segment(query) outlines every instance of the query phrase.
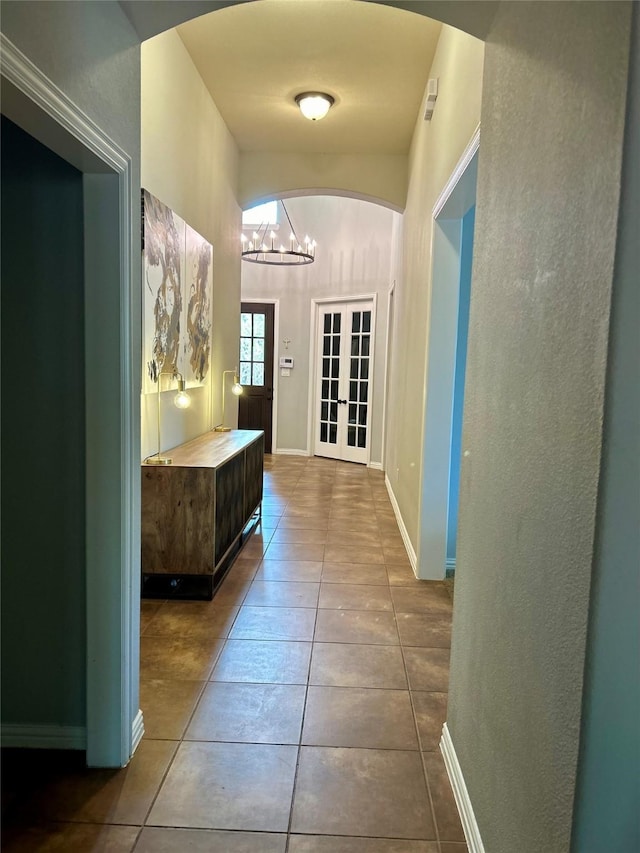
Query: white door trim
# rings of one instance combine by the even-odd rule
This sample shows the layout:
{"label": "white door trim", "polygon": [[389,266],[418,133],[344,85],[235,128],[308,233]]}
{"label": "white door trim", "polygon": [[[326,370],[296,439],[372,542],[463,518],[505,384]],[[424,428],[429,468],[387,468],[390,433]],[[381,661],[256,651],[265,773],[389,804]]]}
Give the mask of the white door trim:
{"label": "white door trim", "polygon": [[[318,366],[318,320],[320,306],[328,304],[353,303],[368,301],[372,301],[372,319],[373,345],[370,356],[370,376],[371,390],[373,395],[375,363],[375,349],[377,338],[377,292],[364,294],[355,294],[343,296],[312,298],[310,308],[310,329],[308,414],[307,447],[307,454],[313,456],[315,447],[314,434],[315,420],[317,407],[316,382]],[[371,427],[373,420],[372,415],[369,426],[369,439],[368,443],[366,465],[370,467],[372,435]]]}
{"label": "white door trim", "polygon": [[271,451],[274,456],[277,452],[278,402],[279,378],[278,354],[280,314],[280,302],[279,298],[274,298],[253,296],[245,298],[241,296],[241,301],[248,304],[257,303],[271,304],[274,305],[273,359],[273,390],[272,413],[272,446]]}
{"label": "white door trim", "polygon": [[[138,336],[134,321],[138,314],[132,247],[133,219],[132,165],[130,157],[19,50],[0,33],[1,73],[9,107],[24,115],[25,129],[85,174],[86,205],[100,206],[101,200],[115,201],[85,235],[85,342],[86,375],[87,633],[87,709],[86,730],[87,764],[94,766],[123,766],[128,762],[143,731],[138,705],[139,563],[139,420],[139,406],[135,392],[139,384]],[[119,371],[112,371],[114,341],[119,341]],[[112,293],[108,296],[103,285],[108,275]],[[111,259],[105,272],[102,262],[105,254]]]}
{"label": "white door trim", "polygon": [[[385,469],[387,453],[386,447],[387,425],[388,393],[391,382],[390,371],[392,355],[391,346],[391,341],[395,346],[395,336],[393,333],[395,326],[395,297],[396,281],[394,280],[388,290],[387,299],[387,325],[385,343],[384,368],[385,370],[383,392],[382,427],[381,446],[381,460],[380,469],[384,471]],[[392,303],[394,306],[394,311],[392,317],[391,310]]]}

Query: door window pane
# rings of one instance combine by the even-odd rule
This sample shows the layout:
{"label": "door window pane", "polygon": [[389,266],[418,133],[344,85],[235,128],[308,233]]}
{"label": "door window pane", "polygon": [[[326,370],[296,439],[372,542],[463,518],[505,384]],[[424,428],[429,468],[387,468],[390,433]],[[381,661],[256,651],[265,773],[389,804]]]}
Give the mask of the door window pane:
{"label": "door window pane", "polygon": [[240,367],[240,382],[243,386],[247,386],[251,385],[251,363],[245,362],[241,362]]}
{"label": "door window pane", "polygon": [[362,328],[363,332],[368,333],[371,331],[371,313],[372,312],[368,311],[363,312]]}
{"label": "door window pane", "polygon": [[329,425],[329,444],[337,444],[337,425],[333,423]]}
{"label": "door window pane", "polygon": [[355,447],[356,443],[356,427],[349,425],[347,435],[347,444],[351,447]]}
{"label": "door window pane", "polygon": [[360,331],[361,312],[354,312],[352,318],[352,332],[357,333]]}
{"label": "door window pane", "polygon": [[324,314],[324,321],[323,330],[326,335],[331,332],[332,319],[331,314]]}
{"label": "door window pane", "polygon": [[264,345],[265,343],[264,338],[255,338],[253,344],[253,360],[256,362],[264,362],[265,358]]}
{"label": "door window pane", "polygon": [[252,315],[249,313],[241,313],[241,336],[252,337]]}
{"label": "door window pane", "polygon": [[320,428],[320,438],[321,442],[325,443],[327,442],[328,434],[328,430],[327,423],[321,423]]}
{"label": "door window pane", "polygon": [[333,317],[333,333],[340,333],[341,329],[341,315],[337,312]]}
{"label": "door window pane", "polygon": [[338,384],[340,384],[336,381],[332,381],[331,384],[331,399],[333,400],[337,400],[338,398]]}
{"label": "door window pane", "polygon": [[[352,335],[351,344],[351,356],[358,356],[360,353],[359,349],[360,347],[360,339],[358,335]],[[369,354],[363,352],[363,354]]]}
{"label": "door window pane", "polygon": [[362,340],[362,356],[369,356],[370,352],[370,335],[363,335]]}
{"label": "door window pane", "polygon": [[242,337],[240,344],[240,359],[243,361],[251,361],[251,338]]}
{"label": "door window pane", "polygon": [[264,363],[254,363],[252,373],[252,384],[255,386],[264,386]]}
{"label": "door window pane", "polygon": [[369,363],[368,359],[361,359],[361,371],[360,378],[363,380],[367,380],[369,376]]}
{"label": "door window pane", "polygon": [[257,314],[253,314],[253,336],[263,338],[265,337],[265,314],[255,313]]}
{"label": "door window pane", "polygon": [[366,428],[358,428],[358,448],[366,448]]}
{"label": "door window pane", "polygon": [[331,353],[331,338],[328,336],[323,336],[323,355],[328,357]]}

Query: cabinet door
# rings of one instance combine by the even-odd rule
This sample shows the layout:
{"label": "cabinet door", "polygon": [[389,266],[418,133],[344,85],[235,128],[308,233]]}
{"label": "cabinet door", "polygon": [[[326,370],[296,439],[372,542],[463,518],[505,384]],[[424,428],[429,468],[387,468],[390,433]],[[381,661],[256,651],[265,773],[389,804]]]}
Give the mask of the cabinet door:
{"label": "cabinet door", "polygon": [[264,446],[264,436],[259,436],[261,437],[251,444],[246,450],[245,494],[244,509],[244,520],[247,520],[262,500],[263,484]]}
{"label": "cabinet door", "polygon": [[215,565],[217,565],[242,529],[244,520],[245,450],[216,469],[215,502]]}

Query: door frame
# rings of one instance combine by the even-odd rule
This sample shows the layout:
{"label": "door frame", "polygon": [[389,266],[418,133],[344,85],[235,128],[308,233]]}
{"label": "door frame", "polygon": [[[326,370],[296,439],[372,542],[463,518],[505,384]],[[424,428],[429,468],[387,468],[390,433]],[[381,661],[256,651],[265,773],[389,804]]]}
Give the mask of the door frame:
{"label": "door frame", "polygon": [[391,380],[395,340],[396,322],[395,318],[396,312],[396,302],[395,297],[396,283],[394,279],[388,290],[387,299],[387,324],[385,346],[385,372],[383,394],[382,427],[381,452],[381,461],[380,466],[382,470],[386,471],[388,420],[388,396],[391,385]]}
{"label": "door frame", "polygon": [[[371,349],[370,364],[371,387],[373,392],[375,364],[375,350],[377,342],[377,293],[373,293],[328,297],[312,298],[310,306],[310,327],[309,374],[307,446],[307,456],[313,456],[315,444],[314,439],[314,430],[317,411],[318,407],[316,391],[316,383],[318,364],[318,319],[321,306],[328,304],[347,303],[354,303],[366,301],[372,302],[372,329],[374,333],[374,345]],[[367,451],[366,467],[370,467],[372,433],[370,429]]]}
{"label": "door frame", "polygon": [[[117,767],[126,765],[145,732],[139,704],[140,464],[140,412],[139,405],[140,325],[138,259],[133,250],[138,229],[132,216],[134,205],[131,158],[4,35],[0,34],[3,113],[20,127],[83,173],[85,280],[86,577],[86,689],[87,705],[85,729],[51,734],[46,743],[37,742],[37,732],[25,732],[22,745],[85,749],[88,766]],[[117,370],[113,370],[113,341],[118,341]]]}
{"label": "door frame", "polygon": [[[480,126],[478,126],[448,181],[437,199],[432,212],[431,259],[432,257],[427,361],[425,379],[425,396],[423,412],[417,563],[417,578],[442,581],[446,576],[447,532],[455,367],[458,332],[458,309],[460,278],[460,245],[462,218],[471,205],[468,201],[470,180],[473,176],[473,201],[475,201],[475,171],[480,140]],[[458,243],[457,268],[443,259],[445,245],[454,255],[456,238]]]}
{"label": "door frame", "polygon": [[280,314],[280,302],[279,298],[252,296],[249,298],[241,298],[241,302],[248,304],[259,303],[274,305],[273,357],[273,390],[272,413],[272,442],[271,451],[272,455],[277,455],[278,397],[278,385],[279,375],[278,354]]}

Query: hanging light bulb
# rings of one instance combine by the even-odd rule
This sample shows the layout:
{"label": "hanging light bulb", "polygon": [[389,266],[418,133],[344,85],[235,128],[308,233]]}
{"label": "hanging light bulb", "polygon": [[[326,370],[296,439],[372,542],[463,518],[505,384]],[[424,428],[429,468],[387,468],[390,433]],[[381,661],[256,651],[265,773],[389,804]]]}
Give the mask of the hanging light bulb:
{"label": "hanging light bulb", "polygon": [[174,398],[174,405],[179,409],[187,409],[191,404],[191,399],[185,388],[185,381],[181,378],[177,378],[178,390]]}

